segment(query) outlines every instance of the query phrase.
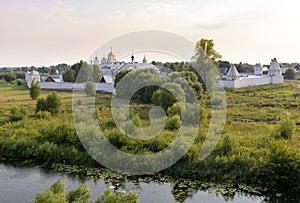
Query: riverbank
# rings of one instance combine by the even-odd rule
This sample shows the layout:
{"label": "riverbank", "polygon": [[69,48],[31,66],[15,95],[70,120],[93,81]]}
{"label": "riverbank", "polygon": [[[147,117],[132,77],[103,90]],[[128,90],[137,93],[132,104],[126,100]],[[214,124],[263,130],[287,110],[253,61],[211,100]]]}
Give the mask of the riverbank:
{"label": "riverbank", "polygon": [[222,184],[203,182],[195,180],[185,179],[181,178],[179,179],[160,173],[155,174],[150,176],[134,176],[121,174],[104,168],[89,168],[81,166],[74,166],[62,164],[51,164],[53,165],[39,164],[35,163],[35,161],[31,160],[9,159],[1,159],[0,163],[15,167],[22,168],[30,167],[31,168],[42,168],[48,172],[46,173],[55,173],[59,172],[67,175],[74,178],[77,177],[84,182],[88,179],[91,179],[96,182],[103,180],[105,184],[110,185],[117,182],[122,185],[129,181],[135,184],[148,183],[155,183],[160,184],[167,183],[172,186],[172,193],[175,200],[182,202],[191,197],[198,191],[209,191],[216,195],[220,195],[227,199],[234,199],[234,197],[238,195],[243,194],[250,197],[264,197],[261,193],[253,188],[244,187],[242,188],[234,188],[233,185],[226,184]]}
{"label": "riverbank", "polygon": [[[174,165],[160,173],[174,177],[176,180],[189,179],[196,182],[228,186],[234,190],[238,190],[264,194],[287,194],[291,192],[297,193],[300,189],[300,160],[299,155],[300,143],[299,128],[295,129],[293,136],[289,139],[278,138],[277,132],[281,121],[288,116],[299,126],[300,121],[299,98],[292,96],[297,90],[297,82],[291,82],[284,85],[273,85],[258,87],[252,87],[236,90],[227,90],[227,99],[228,105],[226,122],[224,131],[219,143],[209,157],[202,161],[197,160],[204,138],[209,119],[209,111],[206,107],[203,112],[207,114],[201,121],[204,127],[200,129],[194,144],[185,156]],[[80,143],[73,125],[71,109],[72,92],[56,92],[61,96],[63,103],[63,113],[57,116],[49,116],[43,117],[34,112],[35,103],[29,97],[28,91],[13,85],[4,85],[1,90],[5,96],[0,98],[2,104],[0,120],[0,157],[9,159],[14,158],[21,160],[33,160],[37,165],[41,164],[46,167],[60,165],[62,171],[67,169],[66,174],[72,171],[85,174],[90,172],[92,168],[98,168],[99,164],[91,158]],[[133,142],[116,129],[112,119],[109,107],[111,95],[107,94],[97,94],[96,101],[98,108],[96,112],[101,127],[105,129],[105,135],[110,142],[125,152],[140,154],[157,152],[169,145],[176,137],[176,131],[165,130],[157,137],[145,142]],[[26,108],[27,116],[17,121],[10,120],[12,106]],[[147,125],[147,117],[150,106],[146,105],[139,109],[133,105],[133,114],[139,114],[142,124]],[[188,191],[194,186],[179,186]],[[49,92],[42,91],[42,97],[46,96]],[[84,171],[85,168],[90,170]]]}
{"label": "riverbank", "polygon": [[[222,183],[212,183],[194,180],[179,178],[178,179],[161,173],[149,176],[133,176],[117,173],[105,168],[89,168],[81,166],[74,166],[62,164],[55,164],[49,165],[36,163],[32,160],[8,159],[1,159],[0,163],[4,164],[10,167],[23,168],[28,168],[37,169],[42,168],[48,174],[65,174],[73,180],[79,179],[81,183],[85,183],[88,180],[97,183],[102,180],[105,183],[106,187],[101,186],[101,193],[94,194],[94,197],[102,193],[110,185],[117,182],[124,188],[127,182],[134,184],[126,188],[137,191],[141,184],[148,184],[146,183],[156,184],[158,188],[161,185],[169,184],[172,188],[171,192],[174,199],[180,202],[195,199],[197,203],[200,200],[193,197],[201,190],[201,198],[206,197],[205,193],[209,193],[209,197],[214,199],[214,202],[217,197],[223,197],[228,202],[237,202],[244,201],[249,198],[248,203],[251,199],[254,202],[300,202],[300,196],[292,192],[288,193],[268,193],[259,191],[255,188],[240,185],[240,186]],[[52,184],[55,179],[48,183]],[[163,194],[164,196],[168,196],[167,194]],[[135,184],[138,187],[133,187]],[[244,200],[239,200],[240,197]],[[0,177],[1,175],[1,169],[0,171]],[[147,202],[146,200],[141,202]]]}

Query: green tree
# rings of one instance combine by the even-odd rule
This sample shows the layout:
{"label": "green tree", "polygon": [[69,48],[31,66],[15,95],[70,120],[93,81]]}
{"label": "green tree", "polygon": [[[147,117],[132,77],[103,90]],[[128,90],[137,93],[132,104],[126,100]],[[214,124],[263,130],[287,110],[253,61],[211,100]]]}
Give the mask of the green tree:
{"label": "green tree", "polygon": [[42,202],[45,203],[68,203],[67,198],[66,200],[65,190],[66,186],[62,181],[60,178],[58,181],[54,183],[51,187],[43,192],[36,195],[34,203],[40,203]]}
{"label": "green tree", "polygon": [[36,107],[36,113],[40,111],[47,111],[47,107],[46,100],[43,98],[41,98],[37,100]]}
{"label": "green tree", "polygon": [[16,81],[16,74],[13,72],[8,72],[4,75],[4,79],[5,81],[10,83],[14,81],[15,79]]}
{"label": "green tree", "polygon": [[56,75],[57,69],[53,66],[52,66],[50,71],[50,75]]}
{"label": "green tree", "polygon": [[116,75],[114,83],[115,88],[116,86],[121,79],[126,75],[132,71],[130,70],[122,70]]}
{"label": "green tree", "polygon": [[214,49],[214,45],[213,40],[201,39],[201,40],[197,42],[195,49],[195,54],[192,58],[193,60],[190,65],[194,68],[194,72],[197,74],[199,82],[202,83],[203,89],[206,90],[208,85],[210,88],[216,84],[216,76],[221,74],[220,73],[219,66],[216,60],[221,58],[221,55]]}
{"label": "green tree", "polygon": [[166,83],[166,86],[165,84],[166,90],[165,88],[161,88],[154,92],[154,93],[152,96],[151,100],[153,104],[160,106],[164,109],[166,110],[171,106],[177,101],[176,97],[168,90],[174,90],[172,91],[177,93],[176,94],[180,97],[181,101],[185,101],[185,94],[183,90],[180,86],[180,85],[173,83]]}
{"label": "green tree", "polygon": [[103,75],[103,71],[101,69],[100,65],[96,64],[94,64],[92,68],[93,69],[92,78],[93,82],[99,83]]}
{"label": "green tree", "polygon": [[206,57],[211,60],[215,63],[217,62],[215,61],[222,58],[222,57],[214,48],[214,43],[212,39],[201,39],[201,40],[197,42],[195,50],[195,57],[199,57],[201,55],[205,54]]}
{"label": "green tree", "polygon": [[66,196],[65,192],[66,186],[62,181],[60,178],[57,182],[53,183],[49,189],[47,189],[43,192],[36,195],[34,203],[42,203],[40,202],[47,203],[88,203],[91,196],[91,192],[87,185],[83,184],[82,184],[76,189],[71,190]]}
{"label": "green tree", "polygon": [[90,81],[85,84],[85,88],[84,89],[87,96],[94,96],[96,95],[96,91],[95,86],[93,82]]}
{"label": "green tree", "polygon": [[285,74],[285,78],[291,80],[295,80],[296,78],[296,73],[294,69],[292,68],[290,68],[286,70]]}
{"label": "green tree", "polygon": [[290,191],[291,188],[299,187],[300,175],[300,159],[299,155],[296,150],[290,147],[285,140],[278,140],[270,142],[270,152],[267,157],[267,162],[264,167],[265,167],[264,172],[262,175],[262,179],[267,179],[265,182],[269,188],[275,189],[279,189],[281,191]]}
{"label": "green tree", "polygon": [[38,82],[34,82],[36,81],[34,79],[31,83],[30,93],[30,97],[34,100],[35,100],[39,97],[40,93],[41,90]]}
{"label": "green tree", "polygon": [[53,115],[58,114],[61,110],[61,99],[56,93],[52,93],[48,95],[46,99],[46,110],[50,112]]}
{"label": "green tree", "polygon": [[218,61],[220,69],[221,67],[225,67],[229,69],[231,65],[229,61],[225,61],[220,60]]}
{"label": "green tree", "polygon": [[139,198],[137,193],[135,192],[130,192],[129,194],[117,193],[113,192],[113,190],[109,189],[107,190],[106,190],[104,194],[96,200],[95,203],[137,203],[141,202],[137,199]]}
{"label": "green tree", "polygon": [[71,69],[68,70],[64,73],[63,78],[64,82],[74,82],[75,81],[75,77],[76,73],[75,70]]}
{"label": "green tree", "polygon": [[76,189],[70,190],[66,198],[67,198],[68,202],[71,203],[85,203],[89,202],[89,200],[91,196],[91,191],[86,184],[82,184]]}
{"label": "green tree", "polygon": [[75,71],[75,78],[76,78],[80,70],[80,69],[83,65],[84,61],[82,59],[80,62],[76,63],[71,66],[71,69]]}
{"label": "green tree", "polygon": [[246,72],[246,70],[242,62],[240,62],[236,67],[238,72]]}
{"label": "green tree", "polygon": [[[86,203],[91,202],[90,197],[91,199],[91,192],[87,185],[82,184],[76,189],[70,190],[68,194],[65,193],[66,185],[60,178],[58,181],[52,184],[50,188],[41,193],[37,194],[34,201],[36,203]],[[139,197],[136,192],[124,193],[115,193],[112,189],[107,189],[104,194],[97,198],[96,203],[139,203]]]}
{"label": "green tree", "polygon": [[93,70],[91,66],[87,62],[83,62],[77,75],[76,82],[82,83],[84,82],[91,81],[93,78]]}

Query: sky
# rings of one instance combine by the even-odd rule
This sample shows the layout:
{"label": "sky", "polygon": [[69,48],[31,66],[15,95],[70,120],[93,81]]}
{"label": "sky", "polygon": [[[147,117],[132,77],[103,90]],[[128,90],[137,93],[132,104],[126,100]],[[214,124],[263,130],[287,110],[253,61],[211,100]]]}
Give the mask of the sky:
{"label": "sky", "polygon": [[296,0],[250,0],[176,0],[107,0],[25,0],[0,0],[0,67],[32,66],[47,66],[62,63],[72,64],[82,59],[87,60],[95,50],[105,43],[121,35],[142,30],[158,30],[171,32],[182,36],[195,43],[202,38],[213,39],[215,44],[215,49],[222,55],[222,59],[235,63],[260,63],[269,64],[272,58],[277,57],[279,62],[300,62],[300,54],[299,50],[300,44],[300,14],[299,10],[300,2]]}

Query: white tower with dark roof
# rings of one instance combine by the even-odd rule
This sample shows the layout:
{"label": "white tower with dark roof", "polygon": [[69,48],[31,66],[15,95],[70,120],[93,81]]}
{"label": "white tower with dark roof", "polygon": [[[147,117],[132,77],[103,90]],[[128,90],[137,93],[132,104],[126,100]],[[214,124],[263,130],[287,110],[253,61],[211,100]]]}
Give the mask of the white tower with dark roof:
{"label": "white tower with dark roof", "polygon": [[262,75],[263,73],[262,67],[260,63],[257,63],[254,70],[254,74],[257,75]]}
{"label": "white tower with dark roof", "polygon": [[271,63],[271,65],[269,69],[269,75],[272,76],[282,76],[282,71],[278,63],[276,58],[274,58]]}

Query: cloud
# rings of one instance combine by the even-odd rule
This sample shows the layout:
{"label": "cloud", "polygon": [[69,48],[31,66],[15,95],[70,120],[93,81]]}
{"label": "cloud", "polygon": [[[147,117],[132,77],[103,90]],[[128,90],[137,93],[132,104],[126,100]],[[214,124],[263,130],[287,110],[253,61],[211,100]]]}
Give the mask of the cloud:
{"label": "cloud", "polygon": [[56,4],[59,5],[63,5],[63,2],[61,1],[56,1]]}

